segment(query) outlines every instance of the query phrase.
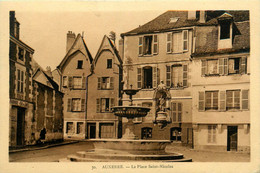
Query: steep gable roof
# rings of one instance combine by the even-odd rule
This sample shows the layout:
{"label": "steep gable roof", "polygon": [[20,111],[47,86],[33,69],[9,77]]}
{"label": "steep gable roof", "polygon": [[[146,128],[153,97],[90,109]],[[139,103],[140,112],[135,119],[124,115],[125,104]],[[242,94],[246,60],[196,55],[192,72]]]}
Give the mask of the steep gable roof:
{"label": "steep gable roof", "polygon": [[90,64],[92,63],[93,59],[90,52],[89,51],[83,38],[80,34],[78,34],[74,42],[71,47],[68,51],[65,56],[61,62],[61,63],[56,67],[61,70],[64,65],[68,60],[71,56],[72,54],[73,56],[76,52],[80,52],[85,55],[86,55],[86,58],[88,58],[90,62]]}
{"label": "steep gable roof", "polygon": [[[224,14],[224,16],[222,17],[227,17],[227,14],[231,15],[233,18],[234,22],[244,21],[249,20],[249,11],[205,11],[206,15],[206,22],[204,23],[200,23],[198,19],[199,18],[195,19],[192,20],[188,19],[188,11],[167,11],[164,13],[147,23],[126,33],[122,33],[121,36],[134,35],[149,33],[158,32],[168,31],[175,28],[187,27],[196,26],[203,26],[218,25],[218,22],[217,17],[218,17]],[[172,18],[176,18],[176,17],[180,18],[175,22],[169,22]]]}
{"label": "steep gable roof", "polygon": [[[58,90],[59,88],[58,84],[54,81],[46,74],[44,70],[43,70],[39,67],[33,75],[33,80],[42,84],[53,89]],[[48,85],[48,81],[49,83],[51,85]],[[40,76],[42,77],[39,77]]]}
{"label": "steep gable roof", "polygon": [[117,58],[121,65],[122,63],[121,57],[120,57],[118,52],[116,48],[110,39],[110,38],[105,35],[104,36],[101,43],[99,48],[96,54],[95,58],[93,62],[94,66],[96,64],[100,55],[103,50],[110,50],[112,53]]}

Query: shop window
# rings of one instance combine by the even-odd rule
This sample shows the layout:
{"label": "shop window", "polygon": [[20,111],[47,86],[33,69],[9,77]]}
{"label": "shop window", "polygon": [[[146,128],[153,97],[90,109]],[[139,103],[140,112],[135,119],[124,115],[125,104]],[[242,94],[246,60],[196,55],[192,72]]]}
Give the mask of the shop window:
{"label": "shop window", "polygon": [[181,141],[182,131],[181,133],[182,129],[178,127],[173,127],[175,128],[171,128],[171,140],[174,141]]}
{"label": "shop window", "polygon": [[83,134],[84,132],[84,126],[83,122],[77,122],[77,134]]}
{"label": "shop window", "polygon": [[70,134],[74,133],[74,126],[73,122],[67,122],[67,124],[66,133],[70,133]]}

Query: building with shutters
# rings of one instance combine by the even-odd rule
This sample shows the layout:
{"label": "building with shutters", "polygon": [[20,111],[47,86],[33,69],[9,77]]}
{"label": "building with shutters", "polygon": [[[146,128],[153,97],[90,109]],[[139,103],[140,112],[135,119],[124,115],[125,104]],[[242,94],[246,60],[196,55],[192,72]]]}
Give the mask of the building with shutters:
{"label": "building with shutters", "polygon": [[[193,44],[194,24],[193,16],[188,16],[188,11],[167,11],[151,21],[131,31],[121,34],[124,46],[123,53],[123,74],[124,88],[129,88],[131,87],[141,89],[133,98],[133,104],[149,107],[152,109],[145,118],[137,118],[133,121],[136,123],[135,128],[135,134],[141,139],[164,139],[171,140],[174,142],[192,145],[192,91],[190,77],[192,70],[190,67],[191,61],[191,55],[194,50]],[[167,119],[168,123],[167,127],[162,128],[154,124],[156,119],[157,112],[156,103],[154,96],[154,92],[161,80],[165,83],[172,98],[167,106],[168,110],[168,115]],[[129,105],[128,97],[124,95],[123,100],[123,105]]]}
{"label": "building with shutters", "polygon": [[64,93],[63,101],[64,111],[63,109],[64,119],[64,139],[85,139],[86,133],[86,99],[88,91],[87,88],[88,82],[88,77],[90,76],[91,72],[92,57],[90,53],[82,36],[79,34],[76,36],[71,30],[67,34],[67,43],[66,54],[62,61],[57,67],[53,74],[56,81],[60,81],[60,91]]}
{"label": "building with shutters", "polygon": [[[169,139],[175,142],[181,141],[184,144],[191,144],[197,149],[201,149],[249,151],[250,122],[249,103],[250,70],[249,67],[249,11],[167,11],[151,21],[131,31],[121,34],[123,41],[123,74],[124,88],[130,88],[130,85],[141,90],[134,97],[134,104],[151,107],[151,110],[146,117],[135,119],[135,133],[142,139]],[[155,123],[156,118],[156,102],[153,95],[155,89],[161,80],[165,83],[170,92],[171,98],[168,108],[168,125],[161,130]],[[123,99],[123,105],[129,104],[128,99],[124,94]]]}
{"label": "building with shutters", "polygon": [[87,105],[87,119],[86,121],[87,133],[86,137],[89,139],[94,138],[117,138],[121,136],[121,123],[120,119],[111,112],[111,107],[121,104],[120,100],[122,87],[121,83],[122,77],[122,61],[116,48],[115,47],[113,42],[105,35],[103,39],[93,62],[93,68],[92,74],[88,77],[88,82]]}
{"label": "building with shutters", "polygon": [[192,115],[194,139],[194,148],[199,149],[225,151],[233,151],[250,152],[250,113],[249,109],[250,69],[250,36],[249,11],[228,11],[226,12],[218,12],[215,18],[210,19],[206,15],[205,23],[212,22],[211,26],[197,26],[194,36],[195,41],[195,49],[192,55],[192,61],[191,65],[192,71],[197,72],[191,74],[192,84]]}
{"label": "building with shutters", "polygon": [[10,101],[9,108],[9,146],[16,146],[29,145],[34,143],[35,141],[33,133],[34,128],[33,123],[34,112],[33,97],[32,90],[33,92],[32,77],[32,70],[31,65],[32,57],[34,53],[34,49],[29,46],[20,40],[20,24],[16,19],[14,11],[10,11],[9,21],[10,23],[9,48],[9,71],[10,69],[9,77],[9,97]]}

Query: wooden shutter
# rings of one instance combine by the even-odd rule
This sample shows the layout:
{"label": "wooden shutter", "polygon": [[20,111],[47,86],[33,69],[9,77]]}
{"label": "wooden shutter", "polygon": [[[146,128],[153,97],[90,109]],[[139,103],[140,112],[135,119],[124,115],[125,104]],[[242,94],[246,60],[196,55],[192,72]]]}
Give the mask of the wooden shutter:
{"label": "wooden shutter", "polygon": [[205,76],[207,73],[207,65],[206,60],[201,60],[202,65],[201,66],[201,72],[202,76]]}
{"label": "wooden shutter", "polygon": [[220,111],[225,111],[226,109],[226,91],[221,91],[218,93],[220,93],[220,97],[219,101],[220,99],[219,104],[220,105],[219,108]]}
{"label": "wooden shutter", "polygon": [[96,100],[96,111],[97,113],[100,112],[100,99],[98,97]]}
{"label": "wooden shutter", "polygon": [[114,102],[114,98],[110,98],[110,110],[111,112],[111,108],[114,107],[115,103]]}
{"label": "wooden shutter", "polygon": [[110,77],[110,89],[114,89],[114,77]]}
{"label": "wooden shutter", "polygon": [[240,60],[240,67],[239,68],[240,74],[246,74],[247,72],[246,73],[247,61],[247,57],[241,57]]}
{"label": "wooden shutter", "polygon": [[68,98],[67,103],[67,112],[71,112],[72,108],[72,99]]}
{"label": "wooden shutter", "polygon": [[226,58],[224,58],[224,75],[227,75],[228,73],[228,59]]}
{"label": "wooden shutter", "polygon": [[187,65],[183,65],[183,87],[187,87],[188,85],[187,81],[188,77],[188,66]]}
{"label": "wooden shutter", "polygon": [[82,89],[86,89],[86,77],[82,77]]}
{"label": "wooden shutter", "polygon": [[101,77],[98,77],[98,81],[97,88],[99,91],[101,88]]}
{"label": "wooden shutter", "polygon": [[159,46],[158,41],[158,35],[153,35],[153,54],[158,54],[158,44]]}
{"label": "wooden shutter", "polygon": [[177,121],[177,103],[171,102],[172,116],[172,121],[175,122]]}
{"label": "wooden shutter", "polygon": [[167,87],[171,87],[171,66],[166,66],[166,85]]}
{"label": "wooden shutter", "polygon": [[183,51],[188,51],[188,30],[185,30],[181,33],[183,33]]}
{"label": "wooden shutter", "polygon": [[167,53],[171,53],[172,51],[172,33],[167,33],[167,44],[166,42]]}
{"label": "wooden shutter", "polygon": [[72,76],[68,76],[68,83],[69,81],[68,86],[69,88],[73,88],[73,77]]}
{"label": "wooden shutter", "polygon": [[208,125],[208,143],[212,142],[211,141],[211,139],[212,135],[211,137],[212,133],[212,125]]}
{"label": "wooden shutter", "polygon": [[137,88],[140,89],[142,88],[142,68],[137,68]]}
{"label": "wooden shutter", "polygon": [[178,112],[178,122],[181,122],[182,120],[182,103],[178,103],[178,108],[177,106]]}
{"label": "wooden shutter", "polygon": [[85,111],[85,99],[81,99],[81,111]]}
{"label": "wooden shutter", "polygon": [[153,67],[153,88],[156,88],[157,86],[157,67]]}
{"label": "wooden shutter", "polygon": [[224,58],[220,58],[219,61],[219,73],[220,75],[224,75]]}
{"label": "wooden shutter", "polygon": [[139,56],[142,56],[143,54],[143,37],[139,37]]}
{"label": "wooden shutter", "polygon": [[242,90],[242,110],[249,110],[249,90]]}
{"label": "wooden shutter", "polygon": [[161,69],[157,68],[157,85],[160,84],[160,70]]}
{"label": "wooden shutter", "polygon": [[199,111],[204,111],[205,109],[205,93],[203,92],[199,92],[199,104],[198,105]]}
{"label": "wooden shutter", "polygon": [[213,132],[212,136],[213,140],[213,143],[216,143],[216,125],[213,125],[212,128]]}

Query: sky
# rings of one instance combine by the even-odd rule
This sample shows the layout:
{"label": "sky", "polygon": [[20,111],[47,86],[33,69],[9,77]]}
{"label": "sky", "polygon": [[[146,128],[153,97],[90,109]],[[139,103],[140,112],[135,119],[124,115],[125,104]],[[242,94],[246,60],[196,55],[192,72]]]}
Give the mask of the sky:
{"label": "sky", "polygon": [[53,71],[56,68],[64,57],[66,52],[66,36],[68,31],[72,31],[77,35],[78,33],[82,34],[84,31],[84,39],[90,51],[93,58],[94,58],[104,35],[109,35],[110,31],[114,31],[116,34],[116,43],[118,46],[118,41],[121,33],[127,32],[135,28],[148,22],[164,12],[166,10],[130,11],[104,11],[70,12],[38,12],[22,11],[16,10],[16,17],[20,24],[20,39],[35,50],[33,57],[44,69],[49,65]]}

